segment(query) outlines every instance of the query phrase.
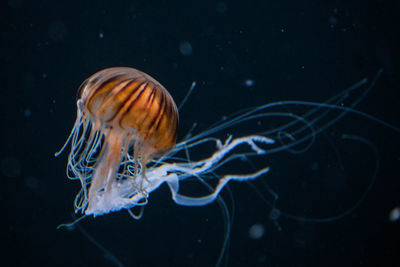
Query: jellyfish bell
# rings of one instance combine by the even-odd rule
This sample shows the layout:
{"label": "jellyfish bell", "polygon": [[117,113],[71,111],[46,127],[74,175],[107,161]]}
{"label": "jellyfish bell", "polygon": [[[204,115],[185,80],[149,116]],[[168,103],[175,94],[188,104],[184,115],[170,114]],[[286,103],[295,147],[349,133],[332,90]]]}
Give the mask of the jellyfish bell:
{"label": "jellyfish bell", "polygon": [[125,134],[128,133],[134,136],[135,140],[143,144],[138,153],[150,159],[152,155],[163,153],[171,149],[175,144],[177,135],[178,123],[178,113],[177,108],[173,99],[166,89],[157,81],[147,74],[133,68],[121,67],[115,67],[99,71],[83,82],[78,91],[78,100],[80,108],[96,123],[100,124],[105,128],[113,128],[117,129],[115,133]]}

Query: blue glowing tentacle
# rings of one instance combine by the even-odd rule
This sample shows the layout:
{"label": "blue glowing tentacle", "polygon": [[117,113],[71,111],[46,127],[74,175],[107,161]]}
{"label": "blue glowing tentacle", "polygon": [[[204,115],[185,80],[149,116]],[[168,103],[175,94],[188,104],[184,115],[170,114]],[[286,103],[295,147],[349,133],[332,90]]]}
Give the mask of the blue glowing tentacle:
{"label": "blue glowing tentacle", "polygon": [[172,198],[177,204],[185,206],[203,206],[209,204],[214,201],[215,201],[218,196],[220,192],[224,187],[230,180],[243,181],[251,180],[256,178],[268,172],[270,167],[267,167],[257,172],[252,174],[242,175],[226,175],[221,178],[218,183],[213,193],[202,197],[191,197],[182,195],[178,193],[179,189],[179,180],[177,175],[172,176],[166,181],[170,189],[172,196]]}

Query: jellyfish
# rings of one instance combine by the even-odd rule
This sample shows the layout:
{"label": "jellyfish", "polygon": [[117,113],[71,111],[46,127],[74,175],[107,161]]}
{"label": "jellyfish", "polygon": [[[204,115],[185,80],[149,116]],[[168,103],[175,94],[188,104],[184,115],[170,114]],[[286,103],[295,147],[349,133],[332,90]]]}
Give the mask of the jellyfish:
{"label": "jellyfish", "polygon": [[[254,173],[246,175],[228,175],[221,178],[218,185],[212,194],[202,197],[190,197],[179,194],[179,182],[193,176],[200,177],[210,172],[222,164],[227,154],[240,144],[246,144],[255,152],[259,154],[266,153],[256,143],[269,144],[275,142],[271,139],[263,136],[250,136],[234,139],[230,136],[223,144],[219,139],[202,140],[197,136],[175,146],[178,126],[178,109],[172,97],[162,85],[149,75],[136,69],[124,67],[115,67],[102,70],[92,75],[81,84],[77,96],[77,118],[67,142],[56,155],[61,153],[69,141],[71,142],[71,151],[68,157],[67,174],[71,180],[79,179],[82,187],[75,200],[75,211],[95,216],[146,204],[149,194],[163,183],[167,183],[171,191],[173,200],[179,205],[194,206],[205,205],[215,200],[218,194],[229,180],[242,180],[253,179],[267,172],[269,168],[264,168]],[[211,157],[195,162],[176,163],[153,159],[173,154],[211,140],[215,141],[218,149]],[[152,162],[151,168],[146,166]]]}

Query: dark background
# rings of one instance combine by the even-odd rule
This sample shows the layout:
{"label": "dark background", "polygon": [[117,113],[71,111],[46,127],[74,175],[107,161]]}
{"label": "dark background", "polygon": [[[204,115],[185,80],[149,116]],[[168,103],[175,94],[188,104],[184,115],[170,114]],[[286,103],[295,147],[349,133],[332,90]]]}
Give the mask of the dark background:
{"label": "dark background", "polygon": [[[112,266],[116,263],[93,243],[87,233],[127,266],[212,266],[216,264],[223,237],[223,217],[217,204],[196,208],[176,206],[172,201],[166,185],[152,193],[143,218],[136,222],[124,211],[84,220],[78,228],[56,230],[56,225],[73,220],[73,201],[80,183],[67,180],[65,173],[67,151],[58,158],[53,156],[68,136],[76,115],[76,91],[83,80],[100,69],[113,66],[131,66],[149,73],[166,87],[179,104],[192,82],[197,80],[197,87],[180,114],[180,139],[194,122],[198,122],[200,131],[225,116],[244,108],[280,100],[301,100],[321,102],[365,77],[371,78],[383,67],[383,73],[367,98],[356,108],[399,127],[399,79],[398,4],[394,1],[147,1],[39,1],[9,0],[2,3],[1,46],[2,79],[1,90],[2,143],[1,148],[1,195],[5,235],[2,243],[6,244],[4,264],[10,266]],[[376,182],[359,208],[344,218],[326,223],[304,223],[284,215],[274,222],[269,216],[271,209],[247,184],[231,182],[230,187],[235,200],[234,217],[228,266],[393,266],[399,263],[399,221],[390,222],[388,217],[391,210],[400,206],[399,157],[399,133],[361,116],[349,115],[321,135],[313,148],[300,156],[284,152],[271,155],[267,162],[272,171],[262,179],[280,196],[275,208],[302,218],[327,218],[341,213],[353,206],[366,190],[373,175],[376,159],[368,146],[339,139],[342,133],[353,134],[368,139],[379,151],[380,167]],[[255,223],[266,231],[261,238],[256,240],[249,237],[249,230]],[[254,80],[254,85],[246,87],[246,80]],[[265,197],[271,201],[271,194],[264,190]],[[247,134],[252,134],[251,128],[242,130]]]}

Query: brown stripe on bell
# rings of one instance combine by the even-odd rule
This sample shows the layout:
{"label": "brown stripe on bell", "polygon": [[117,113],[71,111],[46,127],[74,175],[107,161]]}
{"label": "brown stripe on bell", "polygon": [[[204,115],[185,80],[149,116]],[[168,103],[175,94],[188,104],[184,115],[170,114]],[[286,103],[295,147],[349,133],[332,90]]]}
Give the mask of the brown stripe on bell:
{"label": "brown stripe on bell", "polygon": [[78,92],[78,99],[81,100],[86,111],[92,120],[99,122],[104,127],[112,127],[114,131],[120,131],[128,133],[135,132],[137,136],[131,138],[138,138],[153,150],[152,154],[156,154],[165,152],[173,148],[176,141],[178,125],[178,113],[176,105],[173,99],[166,89],[157,81],[147,74],[136,69],[125,67],[115,67],[102,70],[85,80]]}

